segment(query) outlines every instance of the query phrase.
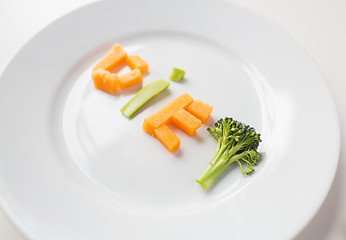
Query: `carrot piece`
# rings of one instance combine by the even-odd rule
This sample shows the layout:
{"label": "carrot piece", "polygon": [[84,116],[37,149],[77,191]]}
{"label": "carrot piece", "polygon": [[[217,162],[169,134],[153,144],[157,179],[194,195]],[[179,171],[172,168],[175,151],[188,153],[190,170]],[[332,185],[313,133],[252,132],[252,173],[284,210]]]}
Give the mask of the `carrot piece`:
{"label": "carrot piece", "polygon": [[100,61],[94,66],[93,71],[93,72],[100,68],[110,71],[125,61],[126,59],[127,54],[126,53],[119,44],[114,44],[112,47]]}
{"label": "carrot piece", "polygon": [[166,124],[162,124],[161,126],[156,129],[155,130],[155,137],[171,152],[175,151],[180,145],[180,140],[176,135]]}
{"label": "carrot piece", "polygon": [[144,122],[142,128],[145,132],[153,136],[156,128],[160,127],[163,124],[169,124],[171,120],[171,116],[181,108],[183,108],[193,102],[193,98],[189,95],[186,93],[184,93],[168,104],[157,112],[153,114],[144,120]]}
{"label": "carrot piece", "polygon": [[123,75],[119,76],[119,87],[122,89],[129,87],[142,82],[142,77],[141,73],[139,69],[135,69],[130,72]]}
{"label": "carrot piece", "polygon": [[148,71],[148,63],[141,58],[137,55],[131,55],[126,57],[126,62],[128,66],[132,69],[138,69],[143,73]]}
{"label": "carrot piece", "polygon": [[94,87],[107,93],[112,94],[115,92],[118,86],[118,78],[116,74],[110,72],[100,68],[100,69],[95,70],[95,72],[93,72],[92,76],[94,84]]}
{"label": "carrot piece", "polygon": [[213,107],[206,103],[202,102],[203,101],[196,99],[198,100],[193,101],[189,106],[187,106],[186,110],[189,112],[204,123],[206,122],[210,115],[213,109]]}
{"label": "carrot piece", "polygon": [[184,109],[182,108],[180,109],[172,115],[172,124],[179,128],[190,136],[194,136],[196,134],[196,130],[200,127],[201,127],[201,121],[197,118]]}

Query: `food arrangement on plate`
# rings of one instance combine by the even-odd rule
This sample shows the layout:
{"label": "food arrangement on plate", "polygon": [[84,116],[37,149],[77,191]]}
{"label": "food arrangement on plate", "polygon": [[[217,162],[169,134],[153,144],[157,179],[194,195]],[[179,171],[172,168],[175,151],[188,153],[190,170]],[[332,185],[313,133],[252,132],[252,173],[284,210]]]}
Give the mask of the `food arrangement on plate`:
{"label": "food arrangement on plate", "polygon": [[[314,216],[327,195],[337,168],[340,142],[338,121],[333,101],[321,73],[305,50],[286,33],[266,20],[237,6],[221,1],[194,0],[186,1],[138,1],[133,2],[99,1],[72,12],[52,23],[27,42],[1,71],[0,106],[1,116],[0,187],[0,204],[19,229],[30,239],[169,239],[204,239],[223,238],[231,232],[234,239],[293,239]],[[192,102],[172,111],[177,101],[183,98]],[[110,55],[92,73],[92,69],[108,50]],[[326,121],[331,124],[328,132],[316,131]],[[119,65],[109,60],[118,52]],[[122,44],[110,49],[115,41]],[[149,134],[143,131],[143,125],[148,128]],[[159,139],[174,152],[168,151]],[[254,170],[257,172],[243,179]],[[187,119],[195,119],[191,124]]]}
{"label": "food arrangement on plate", "polygon": [[[196,180],[204,190],[208,188],[223,171],[234,162],[238,164],[244,176],[253,172],[252,166],[256,164],[261,155],[256,151],[261,141],[260,134],[256,133],[255,128],[227,117],[217,121],[214,128],[207,128],[208,132],[216,139],[217,143],[215,154],[207,167],[200,176]],[[152,115],[144,119],[142,128],[144,132],[155,137],[166,147],[168,151],[173,152],[180,147],[180,140],[168,125],[172,124],[180,129],[191,137],[195,135],[198,128],[207,121],[213,109],[210,105],[198,99],[194,100],[189,94],[184,93]],[[128,55],[122,48],[120,44],[116,43],[112,47],[107,53],[92,69],[92,77],[95,88],[112,95],[118,88],[123,89],[137,84],[142,83],[142,73],[148,72],[149,64],[138,55]],[[170,86],[170,83],[162,79],[158,79],[146,85],[140,90],[120,110],[124,116],[130,118],[142,107],[150,100]],[[171,81],[179,82],[185,76],[185,71],[174,66],[169,77]],[[111,71],[123,63],[125,63],[131,68],[130,72],[119,76]],[[248,167],[244,171],[243,164]]]}

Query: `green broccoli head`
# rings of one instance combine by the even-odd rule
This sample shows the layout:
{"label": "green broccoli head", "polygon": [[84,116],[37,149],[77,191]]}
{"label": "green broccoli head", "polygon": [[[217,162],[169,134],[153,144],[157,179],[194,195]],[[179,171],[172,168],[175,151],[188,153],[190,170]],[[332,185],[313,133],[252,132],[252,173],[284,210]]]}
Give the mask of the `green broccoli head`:
{"label": "green broccoli head", "polygon": [[[205,189],[212,184],[215,179],[233,162],[237,162],[244,176],[254,171],[252,166],[257,164],[257,160],[260,158],[260,154],[256,151],[261,141],[260,134],[256,133],[255,129],[243,123],[227,117],[223,119],[218,120],[213,128],[207,128],[208,132],[217,140],[217,145],[214,157],[205,170],[196,181]],[[246,165],[247,169],[244,169],[244,165]]]}

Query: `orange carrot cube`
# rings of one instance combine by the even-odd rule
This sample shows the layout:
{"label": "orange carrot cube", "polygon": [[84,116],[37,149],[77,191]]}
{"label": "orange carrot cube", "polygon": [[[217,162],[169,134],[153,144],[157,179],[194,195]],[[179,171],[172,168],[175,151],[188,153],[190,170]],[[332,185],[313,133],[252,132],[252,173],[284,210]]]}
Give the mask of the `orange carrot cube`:
{"label": "orange carrot cube", "polygon": [[122,89],[129,87],[142,82],[142,77],[141,73],[139,69],[135,69],[128,73],[123,75],[119,76],[119,87]]}
{"label": "orange carrot cube", "polygon": [[196,130],[201,126],[201,121],[188,112],[182,108],[180,109],[172,115],[172,124],[179,128],[190,136],[194,136],[196,134]]}
{"label": "orange carrot cube", "polygon": [[92,76],[94,84],[94,87],[107,93],[112,94],[115,92],[118,86],[118,78],[116,74],[110,72],[103,69],[98,69],[93,72]]}
{"label": "orange carrot cube", "polygon": [[162,124],[161,126],[156,129],[155,130],[155,137],[171,152],[175,151],[180,145],[180,140],[175,134],[166,124]]}
{"label": "orange carrot cube", "polygon": [[143,73],[148,71],[148,63],[141,58],[137,55],[131,55],[126,57],[126,62],[128,66],[132,69],[138,69]]}
{"label": "orange carrot cube", "polygon": [[93,71],[93,72],[101,68],[106,70],[109,71],[113,70],[116,67],[125,61],[126,59],[127,54],[126,53],[119,44],[114,44],[111,49],[107,52],[99,62],[94,66]]}
{"label": "orange carrot cube", "polygon": [[206,122],[210,115],[213,109],[213,107],[206,103],[202,102],[203,101],[196,99],[198,100],[193,101],[189,106],[187,106],[186,110],[189,112],[204,123]]}

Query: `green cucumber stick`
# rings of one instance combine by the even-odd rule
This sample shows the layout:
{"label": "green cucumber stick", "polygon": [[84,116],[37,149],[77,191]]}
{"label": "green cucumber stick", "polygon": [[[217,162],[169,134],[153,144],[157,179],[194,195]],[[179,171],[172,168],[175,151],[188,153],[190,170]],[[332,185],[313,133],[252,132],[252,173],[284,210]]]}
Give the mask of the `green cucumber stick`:
{"label": "green cucumber stick", "polygon": [[185,73],[185,71],[175,67],[173,67],[171,74],[169,78],[170,80],[178,82],[184,77]]}
{"label": "green cucumber stick", "polygon": [[164,90],[169,87],[170,83],[162,79],[158,79],[145,85],[141,90],[137,92],[135,96],[121,108],[121,111],[126,117],[131,118],[134,113],[141,108],[144,104]]}

